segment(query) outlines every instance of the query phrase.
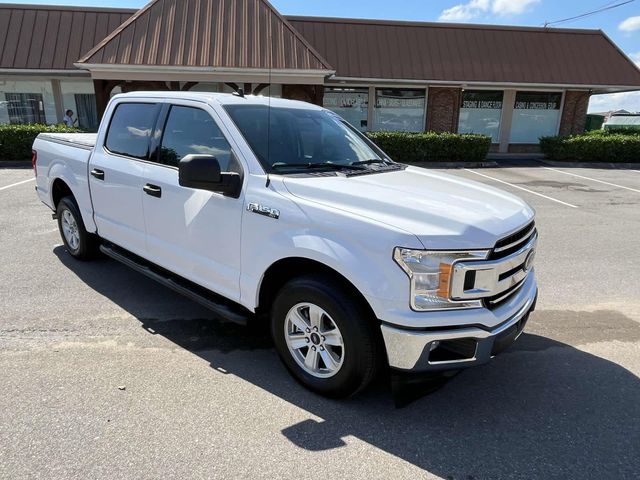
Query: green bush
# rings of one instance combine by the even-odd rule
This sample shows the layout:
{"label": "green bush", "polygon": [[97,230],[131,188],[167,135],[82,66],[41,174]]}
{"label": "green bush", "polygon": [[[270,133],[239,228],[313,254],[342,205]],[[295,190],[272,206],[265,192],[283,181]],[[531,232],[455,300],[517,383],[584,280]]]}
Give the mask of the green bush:
{"label": "green bush", "polygon": [[462,134],[427,132],[423,133],[389,132],[368,132],[366,135],[393,159],[402,163],[408,163],[438,161],[460,161],[475,162],[485,160],[491,145],[491,138],[487,136],[474,134]]}
{"label": "green bush", "polygon": [[549,159],[561,161],[566,160],[571,161],[594,162],[640,162],[640,132],[624,131],[604,131],[600,130],[577,135],[565,136],[544,137],[540,139],[541,150]]}
{"label": "green bush", "polygon": [[31,158],[32,145],[36,137],[41,133],[68,133],[79,132],[79,130],[61,125],[27,124],[23,125],[16,125],[6,124],[0,126],[0,161],[5,160],[27,160]]}

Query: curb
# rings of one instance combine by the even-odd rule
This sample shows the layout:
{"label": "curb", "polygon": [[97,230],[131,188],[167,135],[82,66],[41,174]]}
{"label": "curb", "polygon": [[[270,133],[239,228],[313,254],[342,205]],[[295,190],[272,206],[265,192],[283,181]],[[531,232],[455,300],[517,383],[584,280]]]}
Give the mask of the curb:
{"label": "curb", "polygon": [[550,166],[566,168],[593,168],[606,169],[619,170],[640,169],[640,163],[621,163],[599,162],[580,162],[560,161],[556,161],[545,159],[541,159],[540,163]]}

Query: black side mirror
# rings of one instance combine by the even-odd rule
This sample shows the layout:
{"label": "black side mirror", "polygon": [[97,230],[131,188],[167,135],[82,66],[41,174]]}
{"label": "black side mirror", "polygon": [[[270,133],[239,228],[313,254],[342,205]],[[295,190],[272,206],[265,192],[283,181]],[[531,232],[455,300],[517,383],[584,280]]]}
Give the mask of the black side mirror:
{"label": "black side mirror", "polygon": [[241,177],[238,173],[232,172],[221,172],[219,162],[216,157],[209,155],[190,154],[181,159],[179,163],[179,185],[186,187],[211,191],[233,197],[238,198],[242,184]]}

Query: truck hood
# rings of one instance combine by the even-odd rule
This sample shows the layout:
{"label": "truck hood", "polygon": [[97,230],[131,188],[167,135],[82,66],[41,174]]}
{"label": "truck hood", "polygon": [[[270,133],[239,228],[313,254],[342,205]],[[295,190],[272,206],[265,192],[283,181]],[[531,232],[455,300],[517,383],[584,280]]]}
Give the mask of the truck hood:
{"label": "truck hood", "polygon": [[285,186],[293,196],[328,207],[336,211],[356,217],[365,217],[415,235],[427,249],[469,249],[492,248],[496,241],[523,226],[533,218],[535,212],[523,200],[504,191],[473,181],[416,167],[409,167],[402,171],[387,172],[358,176],[304,177],[288,177],[284,179]]}

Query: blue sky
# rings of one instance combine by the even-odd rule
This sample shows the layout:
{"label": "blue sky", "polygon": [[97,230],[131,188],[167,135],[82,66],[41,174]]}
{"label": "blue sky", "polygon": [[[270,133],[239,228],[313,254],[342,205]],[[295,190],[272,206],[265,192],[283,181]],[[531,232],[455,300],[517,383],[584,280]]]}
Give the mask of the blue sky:
{"label": "blue sky", "polygon": [[[421,21],[440,21],[541,26],[545,23],[571,17],[625,1],[597,0],[404,0],[400,1],[380,0],[271,0],[273,5],[283,14],[408,20]],[[595,28],[603,30],[640,66],[640,0],[636,0],[626,5],[575,21],[561,24],[564,28]],[[635,92],[592,97],[590,111],[624,108],[640,112],[640,92]],[[89,0],[44,1],[38,0],[12,0],[13,3],[31,3],[81,5],[96,5]],[[101,0],[100,6],[140,7],[147,2],[143,0]]]}

